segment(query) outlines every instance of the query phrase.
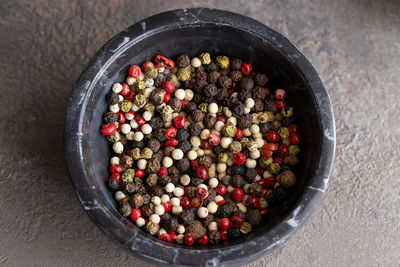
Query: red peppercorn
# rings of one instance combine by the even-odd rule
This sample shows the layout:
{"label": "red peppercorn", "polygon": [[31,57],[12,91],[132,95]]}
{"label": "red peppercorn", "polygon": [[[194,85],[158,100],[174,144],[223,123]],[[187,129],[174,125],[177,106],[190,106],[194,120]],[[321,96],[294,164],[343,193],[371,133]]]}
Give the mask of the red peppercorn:
{"label": "red peppercorn", "polygon": [[229,229],[230,225],[230,220],[227,218],[222,218],[219,222],[219,228],[224,231],[228,229]]}
{"label": "red peppercorn", "polygon": [[201,207],[203,203],[203,202],[200,198],[196,197],[192,199],[191,202],[191,206],[197,208]]}
{"label": "red peppercorn", "polygon": [[250,74],[250,73],[252,69],[252,67],[250,63],[248,62],[243,62],[241,65],[241,70],[244,75],[246,75]]}
{"label": "red peppercorn", "polygon": [[277,89],[275,92],[275,94],[274,94],[276,99],[279,100],[284,100],[286,96],[286,94],[285,90],[281,89]]}
{"label": "red peppercorn", "polygon": [[243,199],[244,195],[243,190],[240,188],[235,188],[232,193],[232,198],[236,201],[241,201]]}
{"label": "red peppercorn", "polygon": [[166,213],[169,213],[172,207],[172,205],[170,201],[166,201],[168,202],[162,204],[162,205],[164,208]]}
{"label": "red peppercorn", "polygon": [[183,128],[186,122],[186,118],[184,116],[180,115],[179,115],[174,119],[174,123],[175,127],[179,129]]}
{"label": "red peppercorn", "polygon": [[240,165],[244,164],[246,160],[246,156],[243,153],[239,152],[235,154],[234,153],[233,160],[234,164],[239,165]]}
{"label": "red peppercorn", "polygon": [[254,203],[251,205],[256,209],[258,209],[260,206],[260,202],[259,198],[255,197]]}
{"label": "red peppercorn", "polygon": [[228,89],[227,91],[230,96],[233,92],[233,89]]}
{"label": "red peppercorn", "polygon": [[135,120],[138,124],[140,126],[144,125],[146,122],[146,121],[141,115],[137,115],[135,118]]}
{"label": "red peppercorn", "polygon": [[137,93],[132,91],[126,96],[124,96],[124,99],[132,102],[134,101],[134,97],[136,94]]}
{"label": "red peppercorn", "polygon": [[172,240],[169,234],[165,233],[158,236],[159,241],[160,240],[168,242],[172,242]]}
{"label": "red peppercorn", "polygon": [[193,170],[197,169],[198,165],[198,159],[194,159],[196,160],[191,160],[190,162],[190,166],[192,170]]}
{"label": "red peppercorn", "polygon": [[121,124],[125,123],[126,119],[125,114],[123,112],[119,112],[117,113],[119,122]]}
{"label": "red peppercorn", "polygon": [[231,226],[235,228],[237,228],[241,227],[244,222],[243,218],[242,218],[238,216],[232,216],[230,222]]}
{"label": "red peppercorn", "polygon": [[225,199],[223,199],[221,200],[216,203],[217,205],[221,205],[226,203]]}
{"label": "red peppercorn", "polygon": [[165,67],[167,62],[168,62],[168,59],[166,57],[159,55],[157,55],[154,61],[156,69],[157,68],[161,68]]}
{"label": "red peppercorn", "polygon": [[228,233],[225,229],[224,231],[220,231],[220,234],[221,240],[227,240],[228,238]]}
{"label": "red peppercorn", "polygon": [[131,153],[133,149],[132,148],[128,148],[126,151],[126,155],[131,155]]}
{"label": "red peppercorn", "polygon": [[139,78],[140,74],[141,74],[141,70],[140,67],[136,66],[137,65],[133,65],[129,68],[128,72],[129,76],[133,77],[134,78]]}
{"label": "red peppercorn", "polygon": [[267,159],[271,157],[275,151],[279,148],[277,144],[273,143],[269,143],[265,144],[262,148],[262,154],[265,159]]}
{"label": "red peppercorn", "polygon": [[213,146],[210,141],[211,140],[203,140],[203,148],[206,150],[212,150]]}
{"label": "red peppercorn", "polygon": [[127,114],[132,115],[134,117],[135,116],[135,112],[131,111],[125,113],[125,118]]}
{"label": "red peppercorn", "polygon": [[225,185],[221,184],[219,184],[216,189],[216,191],[219,195],[224,196],[227,192],[227,187]]}
{"label": "red peppercorn", "polygon": [[274,143],[280,141],[280,137],[278,133],[275,131],[271,130],[267,132],[267,139],[269,142],[273,142]]}
{"label": "red peppercorn", "polygon": [[175,88],[175,84],[171,82],[167,81],[166,81],[162,83],[162,86],[165,90],[167,94],[172,94],[174,92]]}
{"label": "red peppercorn", "polygon": [[189,102],[188,100],[184,99],[182,100],[181,101],[181,110],[184,110]]}
{"label": "red peppercorn", "polygon": [[239,128],[236,128],[236,132],[235,136],[237,139],[241,139],[242,138],[244,133],[243,129]]}
{"label": "red peppercorn", "polygon": [[119,183],[121,180],[121,175],[118,173],[113,173],[111,176],[111,178],[116,179]]}
{"label": "red peppercorn", "polygon": [[272,176],[270,178],[269,176],[266,180],[266,184],[265,182],[267,188],[272,188],[276,182],[275,178]]}
{"label": "red peppercorn", "polygon": [[171,232],[167,234],[170,236],[171,240],[171,242],[175,242],[177,237],[177,235],[175,232]]}
{"label": "red peppercorn", "polygon": [[197,192],[196,194],[198,198],[199,196],[199,199],[204,200],[206,197],[207,199],[208,194],[208,190],[203,187],[199,187],[197,188]]}
{"label": "red peppercorn", "polygon": [[182,208],[186,209],[191,207],[191,199],[190,201],[189,197],[185,196],[180,200],[182,201],[180,201]]}
{"label": "red peppercorn", "polygon": [[135,176],[139,178],[143,178],[145,175],[145,171],[141,169],[137,168],[135,170]]}
{"label": "red peppercorn", "polygon": [[266,182],[265,179],[260,179],[260,180],[256,182],[264,187],[266,186]]}
{"label": "red peppercorn", "polygon": [[126,83],[122,83],[121,86],[122,84],[122,89],[120,93],[122,96],[127,96],[131,91],[129,85]]}
{"label": "red peppercorn", "polygon": [[207,235],[206,235],[202,236],[202,237],[198,239],[198,243],[201,245],[205,245],[208,244],[209,239]]}
{"label": "red peppercorn", "polygon": [[279,99],[275,100],[276,105],[278,109],[281,109],[286,107],[285,101],[283,100],[277,100]]}
{"label": "red peppercorn", "polygon": [[113,124],[103,124],[102,128],[100,129],[102,130],[100,130],[103,135],[110,135],[114,134],[117,129],[117,126],[116,125],[112,123]]}
{"label": "red peppercorn", "polygon": [[171,96],[169,94],[165,94],[164,97],[163,103],[164,102],[166,104],[168,104],[171,100]]}
{"label": "red peppercorn", "polygon": [[184,239],[184,243],[188,246],[190,246],[194,243],[195,239],[193,233],[188,233],[190,234],[186,234],[183,239]]}
{"label": "red peppercorn", "polygon": [[224,123],[225,125],[227,120],[224,116],[218,116],[217,119],[217,121],[220,121]]}
{"label": "red peppercorn", "polygon": [[288,154],[288,146],[285,144],[281,144],[279,147],[278,155],[283,158],[287,156]]}
{"label": "red peppercorn", "polygon": [[171,139],[176,137],[177,133],[177,129],[174,127],[172,126],[168,128],[165,133],[165,136],[167,139]]}
{"label": "red peppercorn", "polygon": [[262,216],[266,216],[268,213],[268,209],[266,208],[261,208],[260,207],[259,212]]}
{"label": "red peppercorn", "polygon": [[300,143],[301,139],[299,134],[297,133],[292,133],[291,135],[290,133],[289,140],[292,145],[298,145]]}
{"label": "red peppercorn", "polygon": [[144,71],[149,67],[154,67],[154,64],[150,61],[145,61],[142,65],[142,70]]}
{"label": "red peppercorn", "polygon": [[179,143],[178,139],[177,138],[174,138],[170,139],[165,142],[165,146],[172,146],[174,147],[178,145]]}
{"label": "red peppercorn", "polygon": [[123,171],[123,167],[119,165],[115,164],[111,165],[109,168],[109,172],[112,174],[117,173],[121,173]]}
{"label": "red peppercorn", "polygon": [[204,166],[199,166],[196,170],[197,177],[203,180],[204,182],[207,178],[208,176],[208,169]]}
{"label": "red peppercorn", "polygon": [[138,208],[133,208],[131,213],[130,215],[130,219],[131,217],[132,221],[137,221],[135,220],[142,216],[141,210]]}
{"label": "red peppercorn", "polygon": [[252,196],[248,196],[245,202],[246,202],[247,206],[248,204],[249,206],[254,204],[257,198],[258,197]]}
{"label": "red peppercorn", "polygon": [[171,69],[173,69],[175,66],[175,62],[173,60],[169,59],[167,59],[166,66],[166,68]]}
{"label": "red peppercorn", "polygon": [[168,174],[168,170],[164,167],[161,167],[158,172],[158,176],[160,177],[169,175]]}
{"label": "red peppercorn", "polygon": [[215,146],[219,144],[220,142],[220,138],[218,134],[212,133],[211,135],[210,133],[209,140],[210,144],[213,146]]}
{"label": "red peppercorn", "polygon": [[298,131],[298,125],[294,124],[290,124],[288,127],[289,133],[297,133]]}
{"label": "red peppercorn", "polygon": [[283,164],[283,158],[276,156],[278,157],[274,157],[273,160],[274,163],[277,163],[281,165]]}
{"label": "red peppercorn", "polygon": [[262,175],[264,172],[265,171],[264,168],[260,167],[262,166],[257,166],[256,169],[258,175]]}

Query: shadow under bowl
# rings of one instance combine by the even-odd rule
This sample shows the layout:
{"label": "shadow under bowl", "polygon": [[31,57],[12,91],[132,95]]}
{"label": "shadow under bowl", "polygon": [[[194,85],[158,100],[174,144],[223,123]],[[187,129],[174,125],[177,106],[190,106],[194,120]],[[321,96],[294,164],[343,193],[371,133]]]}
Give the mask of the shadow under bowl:
{"label": "shadow under bowl", "polygon": [[[188,265],[208,264],[212,265],[233,264],[248,262],[268,253],[286,241],[308,218],[319,202],[327,187],[335,153],[335,127],[332,109],[328,95],[315,69],[302,53],[286,38],[257,21],[237,14],[219,10],[198,8],[171,11],[156,15],[139,22],[114,37],[100,49],[79,78],[70,96],[66,115],[64,143],[67,167],[80,202],[97,226],[125,247],[146,259],[161,263]],[[222,54],[231,57],[237,57],[252,63],[254,69],[268,74],[270,81],[267,86],[273,88],[283,88],[287,91],[288,103],[294,107],[295,120],[301,132],[302,139],[301,166],[297,171],[298,182],[295,188],[290,191],[286,199],[272,210],[266,220],[248,235],[227,244],[188,247],[162,242],[142,231],[129,219],[121,216],[112,194],[105,185],[108,174],[109,159],[112,153],[109,143],[99,131],[102,121],[102,117],[107,108],[105,97],[114,83],[125,79],[129,65],[139,64],[159,54],[172,58],[182,54],[194,56],[208,50],[213,56]]]}

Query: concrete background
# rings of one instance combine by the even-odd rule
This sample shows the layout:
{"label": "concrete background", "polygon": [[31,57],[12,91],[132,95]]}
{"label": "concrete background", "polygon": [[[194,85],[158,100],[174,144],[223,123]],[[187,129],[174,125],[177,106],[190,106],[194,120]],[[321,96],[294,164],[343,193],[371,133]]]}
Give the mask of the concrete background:
{"label": "concrete background", "polygon": [[400,259],[400,170],[399,166],[400,144],[400,1],[298,1],[160,1],[45,1],[2,1],[0,3],[0,178],[0,266],[66,265],[107,266],[139,265],[143,263],[105,236],[91,221],[76,199],[63,162],[62,134],[67,97],[75,81],[89,60],[104,42],[123,29],[143,18],[166,10],[195,6],[214,7],[234,11],[252,17],[281,32],[296,44],[313,63],[324,81],[333,103],[337,126],[337,157],[330,184],[323,201],[306,225],[282,247],[248,266],[398,266]]}

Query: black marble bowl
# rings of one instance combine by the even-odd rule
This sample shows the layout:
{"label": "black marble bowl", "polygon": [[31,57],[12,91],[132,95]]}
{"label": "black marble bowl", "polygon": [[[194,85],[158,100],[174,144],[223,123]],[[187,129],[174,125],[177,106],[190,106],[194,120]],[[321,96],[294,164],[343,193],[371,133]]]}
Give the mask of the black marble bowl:
{"label": "black marble bowl", "polygon": [[[65,126],[65,149],[66,161],[71,178],[80,202],[97,226],[128,249],[143,257],[157,262],[184,265],[193,265],[206,264],[212,265],[235,264],[251,261],[270,252],[282,244],[306,221],[321,199],[327,187],[335,153],[335,129],[332,109],[328,95],[316,71],[304,55],[286,38],[253,19],[225,11],[199,8],[165,12],[137,23],[114,37],[100,49],[79,78],[69,98]],[[114,82],[124,80],[127,74],[127,67],[132,64],[139,64],[159,54],[169,57],[175,57],[183,53],[193,56],[208,50],[214,56],[221,54],[237,57],[252,63],[256,69],[267,73],[271,81],[269,86],[278,86],[287,90],[288,100],[294,107],[296,119],[301,130],[302,140],[301,166],[298,171],[298,182],[296,188],[292,190],[284,202],[271,211],[265,222],[248,235],[230,243],[203,247],[188,247],[162,242],[147,234],[128,219],[121,216],[112,194],[105,185],[105,181],[108,177],[108,166],[111,153],[110,144],[99,131],[102,121],[102,115],[107,109],[105,97]]]}

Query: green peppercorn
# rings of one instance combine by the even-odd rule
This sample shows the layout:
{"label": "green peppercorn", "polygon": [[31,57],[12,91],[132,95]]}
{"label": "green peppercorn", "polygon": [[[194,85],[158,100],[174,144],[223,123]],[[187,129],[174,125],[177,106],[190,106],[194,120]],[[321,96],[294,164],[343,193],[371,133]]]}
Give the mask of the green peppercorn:
{"label": "green peppercorn", "polygon": [[137,85],[135,86],[138,90],[142,90],[146,88],[146,83],[143,81],[139,81],[135,84]]}
{"label": "green peppercorn", "polygon": [[223,127],[222,132],[225,136],[230,137],[234,137],[236,133],[236,127],[234,125],[227,123],[229,124],[227,124]]}
{"label": "green peppercorn", "polygon": [[243,148],[246,148],[248,145],[250,141],[249,140],[247,137],[242,137],[240,141],[241,144]]}
{"label": "green peppercorn", "polygon": [[158,234],[157,233],[159,228],[158,225],[150,221],[146,224],[146,230],[152,235]]}
{"label": "green peppercorn", "polygon": [[144,159],[151,159],[153,154],[152,150],[149,148],[147,147],[143,149],[141,153],[141,157]]}
{"label": "green peppercorn", "polygon": [[268,171],[273,174],[278,174],[281,169],[280,165],[277,163],[271,163],[268,167]]}
{"label": "green peppercorn", "polygon": [[297,155],[300,151],[299,146],[297,145],[290,145],[288,149],[289,155]]}
{"label": "green peppercorn", "polygon": [[229,146],[229,150],[234,154],[235,154],[241,151],[242,149],[242,147],[241,143],[237,141],[233,141]]}
{"label": "green peppercorn", "polygon": [[281,112],[284,117],[291,117],[293,114],[293,107],[284,107],[286,108],[282,108]]}
{"label": "green peppercorn", "polygon": [[154,112],[155,108],[155,106],[151,103],[147,103],[144,108],[144,110],[151,112],[151,113]]}
{"label": "green peppercorn", "polygon": [[224,106],[223,111],[224,116],[228,118],[232,116],[232,112],[229,108],[225,107]]}
{"label": "green peppercorn", "polygon": [[189,79],[191,75],[191,67],[190,65],[184,68],[179,68],[177,72],[177,76],[180,81],[185,81]]}
{"label": "green peppercorn", "polygon": [[158,72],[156,68],[154,67],[148,67],[147,69],[146,67],[145,74],[148,78],[150,78],[154,79],[158,76]]}
{"label": "green peppercorn", "polygon": [[197,192],[197,188],[195,187],[189,187],[187,193],[188,197],[192,199],[192,198],[196,197]]}
{"label": "green peppercorn", "polygon": [[263,197],[262,197],[259,199],[260,203],[260,208],[267,208],[268,207],[268,203],[266,199]]}
{"label": "green peppercorn", "polygon": [[140,108],[144,107],[147,103],[147,101],[144,95],[142,94],[138,94],[135,96],[135,100],[134,101],[136,105]]}
{"label": "green peppercorn", "polygon": [[271,156],[270,158],[266,159],[263,157],[261,157],[259,161],[259,165],[263,168],[267,167],[267,166],[273,162],[273,160]]}
{"label": "green peppercorn", "polygon": [[155,187],[153,186],[157,185],[158,176],[155,174],[150,174],[146,180],[146,183],[151,187]]}
{"label": "green peppercorn", "polygon": [[199,109],[203,112],[206,113],[208,108],[208,104],[206,103],[202,103],[199,105]]}
{"label": "green peppercorn", "polygon": [[135,175],[135,171],[132,169],[130,168],[125,170],[122,176],[122,180],[124,183],[128,183],[133,181]]}
{"label": "green peppercorn", "polygon": [[281,127],[278,131],[278,133],[282,139],[290,137],[289,136],[289,131],[287,127]]}
{"label": "green peppercorn", "polygon": [[164,123],[170,123],[172,120],[172,116],[173,110],[171,106],[167,105],[162,109],[162,118]]}
{"label": "green peppercorn", "polygon": [[115,131],[114,134],[108,136],[107,139],[108,141],[113,142],[117,142],[121,140],[121,134],[120,136],[119,132]]}
{"label": "green peppercorn", "polygon": [[223,153],[219,153],[218,156],[218,162],[222,163],[226,163],[228,159],[228,154],[224,152]]}
{"label": "green peppercorn", "polygon": [[141,153],[140,148],[135,148],[131,151],[131,155],[134,160],[137,160],[141,159]]}
{"label": "green peppercorn", "polygon": [[281,121],[283,118],[282,114],[281,113],[277,113],[275,116],[275,120]]}
{"label": "green peppercorn", "polygon": [[214,168],[212,168],[212,167],[208,169],[208,173],[209,171],[208,176],[210,178],[212,178],[216,176],[216,172]]}
{"label": "green peppercorn", "polygon": [[252,228],[250,223],[246,222],[244,222],[242,226],[240,228],[240,232],[244,234],[249,234],[247,233],[251,232]]}
{"label": "green peppercorn", "polygon": [[199,58],[202,64],[206,64],[207,65],[211,63],[211,58],[209,53],[205,52],[201,54],[200,53]]}
{"label": "green peppercorn", "polygon": [[121,111],[125,112],[129,112],[132,107],[133,104],[131,104],[133,103],[127,100],[123,100],[125,101],[120,102],[119,106],[120,106]]}
{"label": "green peppercorn", "polygon": [[222,68],[224,69],[228,69],[229,67],[229,58],[226,56],[217,56],[216,59],[216,64]]}

